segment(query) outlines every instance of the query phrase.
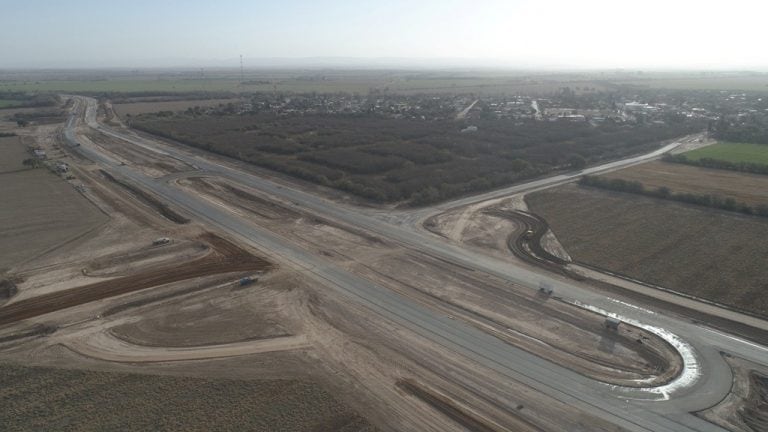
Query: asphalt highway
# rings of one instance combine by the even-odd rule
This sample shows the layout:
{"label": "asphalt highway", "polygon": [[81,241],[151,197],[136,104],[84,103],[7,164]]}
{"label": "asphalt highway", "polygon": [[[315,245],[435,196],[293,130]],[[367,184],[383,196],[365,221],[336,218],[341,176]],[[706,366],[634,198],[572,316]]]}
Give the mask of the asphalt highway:
{"label": "asphalt highway", "polygon": [[[768,349],[737,338],[689,322],[642,309],[601,295],[580,284],[468,251],[413,228],[403,220],[415,220],[440,207],[423,210],[416,216],[382,216],[380,212],[340,204],[240,170],[228,163],[218,162],[186,149],[144,138],[130,132],[108,128],[96,122],[94,99],[77,98],[77,104],[65,130],[65,136],[75,149],[113,174],[129,180],[153,192],[198,219],[291,263],[313,277],[355,299],[377,313],[431,340],[517,381],[524,383],[556,399],[629,430],[638,431],[717,431],[721,429],[690,414],[718,403],[730,390],[732,378],[730,370],[718,352],[723,351],[761,363],[768,361]],[[108,135],[197,167],[205,175],[219,175],[303,207],[322,216],[369,230],[412,249],[534,289],[544,280],[555,288],[556,294],[564,300],[615,315],[627,321],[648,327],[677,345],[686,360],[686,367],[680,378],[660,388],[646,389],[619,388],[592,380],[563,367],[519,349],[460,321],[451,319],[334,265],[318,254],[305,250],[285,239],[207,201],[159,179],[150,178],[129,165],[123,165],[77,137],[81,127],[94,128]],[[552,177],[451,203],[448,207],[564,182],[585,173],[595,173],[645,161],[673,148],[673,144],[650,154],[573,173]],[[84,113],[85,125],[77,121]]]}

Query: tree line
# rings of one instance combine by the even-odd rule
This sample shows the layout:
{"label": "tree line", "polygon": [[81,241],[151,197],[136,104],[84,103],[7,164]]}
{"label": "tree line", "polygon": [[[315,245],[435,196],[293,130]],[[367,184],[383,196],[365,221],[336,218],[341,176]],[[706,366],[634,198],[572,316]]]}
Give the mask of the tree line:
{"label": "tree line", "polygon": [[663,157],[663,161],[701,167],[735,171],[758,174],[768,175],[768,165],[764,164],[749,162],[734,162],[710,158],[691,159],[682,154],[673,155],[669,153]]}
{"label": "tree line", "polygon": [[463,125],[450,121],[422,121],[355,114],[274,115],[270,114],[192,116],[179,112],[174,115],[143,115],[133,118],[131,127],[271,169],[318,184],[338,189],[378,202],[408,201],[416,206],[499,187],[562,169],[580,169],[597,161],[650,151],[659,147],[659,142],[699,130],[701,124],[625,126],[540,122],[512,122],[504,120],[477,121],[478,130],[473,133],[461,133]]}
{"label": "tree line", "polygon": [[631,193],[706,207],[752,215],[768,217],[768,205],[764,204],[753,206],[742,202],[738,202],[732,198],[725,198],[715,195],[703,193],[673,192],[668,188],[663,186],[653,189],[648,189],[640,182],[621,179],[614,179],[595,176],[583,176],[578,183],[582,185],[620,192]]}
{"label": "tree line", "polygon": [[733,125],[721,118],[718,122],[710,123],[709,129],[717,139],[732,142],[741,142],[761,144],[768,144],[768,118],[754,116],[754,118],[749,118],[742,123]]}

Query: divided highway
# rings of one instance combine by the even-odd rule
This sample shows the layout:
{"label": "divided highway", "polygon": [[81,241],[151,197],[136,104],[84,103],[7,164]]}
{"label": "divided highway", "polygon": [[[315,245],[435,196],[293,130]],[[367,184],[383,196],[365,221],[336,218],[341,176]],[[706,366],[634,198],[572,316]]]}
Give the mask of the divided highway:
{"label": "divided highway", "polygon": [[[186,149],[143,138],[135,134],[110,129],[96,122],[96,100],[78,97],[74,112],[65,129],[65,137],[83,155],[114,175],[121,176],[153,192],[197,218],[263,250],[267,250],[302,269],[309,275],[355,299],[381,315],[431,340],[517,381],[524,383],[558,400],[632,431],[717,431],[721,429],[688,413],[718,403],[731,388],[731,371],[719,355],[720,349],[757,362],[766,362],[768,350],[754,344],[680,320],[648,311],[602,296],[579,284],[464,250],[402,222],[417,220],[432,209],[410,214],[404,212],[387,216],[374,211],[347,206],[247,173],[227,164],[217,163]],[[535,289],[541,280],[550,283],[563,299],[613,313],[623,318],[652,326],[661,332],[669,332],[680,341],[681,348],[691,350],[688,364],[682,378],[658,389],[630,389],[613,387],[597,382],[517,348],[460,321],[450,319],[409,299],[338,267],[315,254],[298,247],[287,240],[207,201],[158,179],[151,178],[128,166],[124,166],[78,138],[78,112],[85,115],[85,124],[108,135],[199,167],[207,175],[219,175],[304,207],[322,216],[366,229],[413,249]],[[450,203],[448,207],[567,181],[584,173],[608,170],[656,157],[675,146],[671,145],[651,154],[616,162],[576,173],[554,177]]]}

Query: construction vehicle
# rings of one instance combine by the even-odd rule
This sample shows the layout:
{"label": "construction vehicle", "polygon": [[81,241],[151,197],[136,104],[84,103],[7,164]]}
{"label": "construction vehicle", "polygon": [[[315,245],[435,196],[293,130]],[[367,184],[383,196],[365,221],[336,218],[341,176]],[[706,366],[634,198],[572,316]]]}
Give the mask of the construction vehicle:
{"label": "construction vehicle", "polygon": [[154,240],[152,244],[154,246],[159,246],[168,244],[171,242],[170,238],[166,237],[162,237]]}
{"label": "construction vehicle", "polygon": [[549,283],[542,281],[539,284],[539,292],[544,295],[547,296],[551,296],[554,290],[552,286]]}
{"label": "construction vehicle", "polygon": [[251,276],[247,276],[242,278],[239,280],[239,285],[242,286],[247,286],[252,284],[258,281],[258,278],[256,278]]}
{"label": "construction vehicle", "polygon": [[609,330],[617,331],[621,322],[619,319],[611,317],[606,317],[604,325]]}

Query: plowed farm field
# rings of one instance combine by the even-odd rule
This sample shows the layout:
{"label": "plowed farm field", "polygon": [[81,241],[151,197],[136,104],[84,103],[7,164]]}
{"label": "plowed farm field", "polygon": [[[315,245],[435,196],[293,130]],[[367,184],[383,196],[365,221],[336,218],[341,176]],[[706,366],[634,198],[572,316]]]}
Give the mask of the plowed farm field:
{"label": "plowed farm field", "polygon": [[768,271],[765,266],[768,256],[768,219],[698,207],[625,193],[611,192],[572,185],[531,194],[526,199],[532,211],[544,217],[574,261],[601,268],[686,294],[710,300],[768,317]]}
{"label": "plowed farm field", "polygon": [[754,206],[763,204],[768,205],[768,176],[692,166],[665,162],[650,162],[607,174],[605,177],[641,182],[648,189],[655,189],[659,187],[667,187],[673,192],[682,192],[700,194],[711,194],[726,198],[733,198],[738,202],[742,202]]}
{"label": "plowed farm field", "polygon": [[80,194],[69,184],[44,168],[32,169],[23,169],[22,160],[29,155],[17,137],[1,139],[0,144],[4,155],[0,160],[0,204],[0,248],[3,252],[0,256],[0,273],[78,237],[107,221],[108,217]]}
{"label": "plowed farm field", "polygon": [[242,430],[255,431],[336,431],[359,432],[376,430],[359,415],[336,400],[318,384],[293,380],[229,380],[98,372],[22,366],[5,364],[0,366],[0,386],[3,390],[0,420],[4,430],[23,431],[55,430],[60,431],[84,431],[88,430],[179,431]]}

